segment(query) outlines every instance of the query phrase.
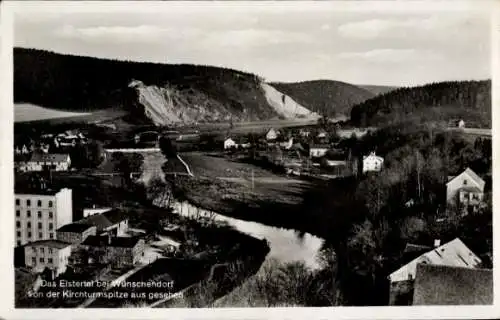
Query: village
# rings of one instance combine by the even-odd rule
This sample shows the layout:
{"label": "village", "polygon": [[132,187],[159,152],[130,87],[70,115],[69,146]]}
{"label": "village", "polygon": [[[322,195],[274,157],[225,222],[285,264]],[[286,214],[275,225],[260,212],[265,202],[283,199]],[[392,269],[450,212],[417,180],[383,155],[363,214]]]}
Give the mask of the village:
{"label": "village", "polygon": [[[222,255],[224,250],[218,243],[200,243],[200,226],[194,227],[189,217],[164,213],[154,217],[155,228],[144,228],[145,222],[132,218],[134,210],[117,204],[120,200],[97,205],[87,201],[86,207],[81,205],[82,201],[76,198],[71,186],[52,182],[62,177],[61,181],[85,174],[92,175],[92,170],[75,167],[71,154],[77,149],[97,143],[80,130],[76,129],[62,132],[40,133],[38,137],[21,138],[14,148],[16,178],[15,205],[15,218],[16,273],[21,281],[28,281],[22,285],[25,294],[47,290],[46,281],[79,279],[107,281],[111,285],[108,290],[159,261],[168,265],[170,261]],[[134,134],[123,151],[160,150],[161,139],[168,139],[189,172],[189,163],[185,163],[180,157],[194,150],[210,154],[216,153],[230,161],[236,161],[240,158],[250,159],[253,164],[282,175],[313,181],[334,180],[349,177],[375,176],[384,169],[384,158],[374,150],[361,156],[351,154],[347,141],[360,139],[374,129],[341,129],[340,125],[319,124],[300,128],[270,128],[260,133],[205,135],[193,130],[183,134],[178,131],[145,131]],[[446,296],[452,304],[464,299],[471,303],[488,303],[493,298],[488,288],[492,280],[492,271],[484,267],[480,258],[458,238],[446,243],[435,238],[434,247],[418,243],[408,243],[398,269],[387,275],[390,286],[388,305],[419,305],[443,303],[435,299]],[[485,181],[468,167],[449,179],[443,187],[448,205],[460,209],[463,215],[473,214],[485,207]],[[102,162],[111,161],[116,150],[105,146],[92,156]],[[129,174],[130,186],[136,184],[141,176],[130,169],[119,172],[111,172],[110,176]],[[99,299],[73,300],[76,305],[87,306]],[[172,280],[176,276],[159,274],[146,277]],[[462,292],[457,277],[467,282],[467,294]],[[172,173],[181,175],[187,173],[182,165]],[[409,208],[415,205],[415,199],[409,199],[404,205]],[[462,130],[466,124],[459,120],[457,128]],[[197,278],[188,280],[190,284],[201,280]],[[167,290],[182,290],[177,285]],[[75,201],[79,207],[75,213]],[[96,141],[103,145],[107,141]],[[157,299],[148,303],[159,303]]]}

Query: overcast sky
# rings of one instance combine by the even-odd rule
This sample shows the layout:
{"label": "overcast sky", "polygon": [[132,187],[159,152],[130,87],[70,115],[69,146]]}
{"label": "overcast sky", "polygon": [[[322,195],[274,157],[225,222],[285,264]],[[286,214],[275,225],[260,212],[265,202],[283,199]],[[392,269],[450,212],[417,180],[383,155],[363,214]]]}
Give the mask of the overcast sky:
{"label": "overcast sky", "polygon": [[365,2],[363,10],[342,11],[339,5],[326,5],[322,3],[261,3],[257,5],[234,3],[181,6],[177,4],[162,3],[161,7],[142,6],[143,12],[134,6],[125,4],[119,12],[94,4],[87,4],[84,11],[61,5],[49,6],[45,1],[43,10],[38,7],[25,7],[14,15],[14,44],[21,47],[46,49],[58,52],[109,58],[172,63],[187,63],[223,66],[255,73],[270,81],[296,81],[318,79],[333,79],[357,84],[400,85],[415,85],[436,81],[490,78],[490,26],[487,10],[430,10],[430,5],[412,7],[405,11],[400,5],[396,12],[370,10]]}

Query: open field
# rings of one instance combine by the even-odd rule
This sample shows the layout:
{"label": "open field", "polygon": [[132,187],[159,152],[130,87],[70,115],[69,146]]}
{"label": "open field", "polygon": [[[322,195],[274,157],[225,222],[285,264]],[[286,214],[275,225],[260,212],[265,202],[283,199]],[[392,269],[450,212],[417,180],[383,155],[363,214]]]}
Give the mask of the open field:
{"label": "open field", "polygon": [[120,117],[126,114],[124,111],[109,109],[86,113],[82,112],[72,112],[50,109],[27,103],[20,103],[14,105],[14,121],[19,123],[21,122],[50,121],[50,123],[67,122],[84,122],[108,120]]}

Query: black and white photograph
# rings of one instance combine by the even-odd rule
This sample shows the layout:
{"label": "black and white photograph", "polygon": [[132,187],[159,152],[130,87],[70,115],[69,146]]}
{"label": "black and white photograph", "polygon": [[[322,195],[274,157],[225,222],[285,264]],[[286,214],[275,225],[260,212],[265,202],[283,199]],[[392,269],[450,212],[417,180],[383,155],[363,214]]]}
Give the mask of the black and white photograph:
{"label": "black and white photograph", "polygon": [[494,306],[492,88],[494,51],[493,2],[378,1],[280,1],[110,2],[6,2],[12,19],[10,51],[13,96],[11,140],[4,148],[3,157],[11,157],[12,186],[5,186],[8,197],[3,230],[11,251],[3,260],[13,265],[8,276],[13,284],[13,309],[129,308],[184,309],[265,308],[289,308],[397,306]]}

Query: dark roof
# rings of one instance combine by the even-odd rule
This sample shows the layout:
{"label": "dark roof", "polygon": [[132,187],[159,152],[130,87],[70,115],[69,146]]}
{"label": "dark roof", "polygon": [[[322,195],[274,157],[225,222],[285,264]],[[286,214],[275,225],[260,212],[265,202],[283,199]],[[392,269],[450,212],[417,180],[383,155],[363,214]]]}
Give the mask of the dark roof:
{"label": "dark roof", "polygon": [[330,148],[330,145],[326,144],[311,144],[310,147],[310,149],[315,148],[326,148],[326,149]]}
{"label": "dark roof", "polygon": [[426,252],[432,249],[432,247],[424,245],[421,245],[408,243],[405,248],[404,251],[406,253],[421,252],[419,253]]}
{"label": "dark roof", "polygon": [[491,269],[481,269],[458,267],[452,267],[440,265],[418,264],[415,279],[413,305],[481,305],[493,303],[493,275]]}
{"label": "dark roof", "polygon": [[20,195],[24,194],[31,195],[50,195],[54,196],[64,188],[60,189],[44,188],[34,187],[26,185],[22,184],[24,185],[15,185],[14,188],[15,194],[19,194]]}
{"label": "dark roof", "polygon": [[69,156],[68,154],[48,154],[34,153],[31,158],[30,161],[35,162],[62,162],[67,161],[67,160]]}
{"label": "dark roof", "polygon": [[83,232],[94,226],[87,224],[74,223],[70,223],[63,226],[58,229],[57,228],[57,232]]}
{"label": "dark roof", "polygon": [[74,223],[91,225],[96,226],[98,230],[101,230],[110,227],[123,221],[127,219],[126,215],[118,209],[112,209],[114,210],[107,211],[102,213],[89,216]]}
{"label": "dark roof", "polygon": [[105,246],[112,247],[118,247],[131,248],[135,246],[139,242],[140,238],[136,237],[113,237],[109,238],[106,234],[105,236],[88,236],[82,244],[85,245],[92,246],[107,247]]}
{"label": "dark roof", "polygon": [[60,249],[70,246],[72,244],[57,240],[40,240],[38,241],[37,241],[26,244],[26,247],[32,246],[34,247],[38,247],[43,246]]}

